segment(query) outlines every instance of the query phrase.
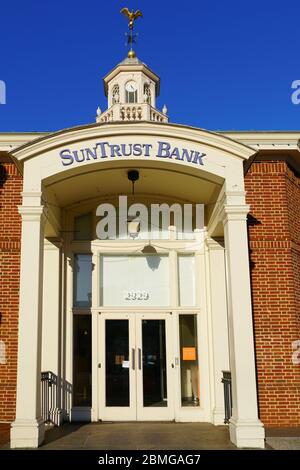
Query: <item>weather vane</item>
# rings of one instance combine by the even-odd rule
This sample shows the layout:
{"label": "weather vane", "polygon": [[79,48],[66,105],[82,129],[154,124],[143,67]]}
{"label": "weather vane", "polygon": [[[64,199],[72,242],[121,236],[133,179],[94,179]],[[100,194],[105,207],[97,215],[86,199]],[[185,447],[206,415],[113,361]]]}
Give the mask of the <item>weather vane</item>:
{"label": "weather vane", "polygon": [[127,8],[121,8],[121,13],[125,15],[129,20],[128,29],[129,27],[129,33],[127,33],[127,38],[128,38],[127,42],[130,47],[130,51],[128,52],[128,56],[129,58],[133,58],[136,56],[134,51],[133,50],[133,45],[136,41],[136,36],[133,32],[134,28],[134,24],[136,20],[140,17],[143,17],[142,12],[138,10],[134,12],[134,10],[131,11]]}

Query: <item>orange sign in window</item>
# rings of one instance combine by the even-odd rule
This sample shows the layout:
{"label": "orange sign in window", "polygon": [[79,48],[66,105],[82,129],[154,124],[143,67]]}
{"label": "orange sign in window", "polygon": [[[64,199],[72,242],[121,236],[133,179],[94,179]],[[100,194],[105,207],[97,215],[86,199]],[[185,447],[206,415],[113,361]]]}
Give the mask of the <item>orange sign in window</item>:
{"label": "orange sign in window", "polygon": [[122,355],[115,355],[115,365],[122,365],[122,364],[125,359],[126,358]]}
{"label": "orange sign in window", "polygon": [[191,361],[196,360],[196,348],[194,347],[183,347],[182,350],[182,359],[185,361]]}

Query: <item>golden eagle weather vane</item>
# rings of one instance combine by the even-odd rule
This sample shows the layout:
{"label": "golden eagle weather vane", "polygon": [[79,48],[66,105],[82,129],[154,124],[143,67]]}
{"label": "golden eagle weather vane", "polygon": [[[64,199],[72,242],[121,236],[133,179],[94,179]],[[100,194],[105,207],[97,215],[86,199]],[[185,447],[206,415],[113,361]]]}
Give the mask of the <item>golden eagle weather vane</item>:
{"label": "golden eagle weather vane", "polygon": [[136,20],[140,17],[144,17],[141,11],[139,10],[135,10],[137,11],[131,10],[131,11],[127,8],[121,8],[121,13],[127,17],[129,21],[128,25],[129,31],[129,33],[127,33],[127,38],[128,38],[127,42],[130,46],[130,51],[128,52],[128,56],[129,58],[133,58],[136,56],[134,51],[133,50],[133,45],[136,41],[136,36],[133,32],[134,28],[134,24]]}

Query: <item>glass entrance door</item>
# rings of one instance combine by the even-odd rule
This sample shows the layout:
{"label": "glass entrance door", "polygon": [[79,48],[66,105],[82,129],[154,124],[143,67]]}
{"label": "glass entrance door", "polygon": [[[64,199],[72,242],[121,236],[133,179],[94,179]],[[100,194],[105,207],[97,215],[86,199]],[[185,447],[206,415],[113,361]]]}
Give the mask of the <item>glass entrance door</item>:
{"label": "glass entrance door", "polygon": [[136,335],[138,359],[137,376],[137,420],[170,420],[174,419],[173,389],[174,369],[171,337],[171,315],[167,314],[157,317],[156,315],[142,314],[137,316],[136,321]]}
{"label": "glass entrance door", "polygon": [[137,314],[133,313],[128,315],[103,314],[101,325],[102,333],[101,337],[104,342],[102,349],[103,359],[101,363],[100,398],[101,405],[100,416],[102,420],[172,420],[174,416],[173,391],[172,382],[173,378],[172,349],[170,334],[171,314]]}
{"label": "glass entrance door", "polygon": [[130,404],[130,370],[129,366],[130,362],[129,341],[129,320],[106,320],[105,325],[105,336],[106,340],[105,349],[105,362],[106,384],[105,397],[106,395],[106,406],[113,407],[128,407]]}

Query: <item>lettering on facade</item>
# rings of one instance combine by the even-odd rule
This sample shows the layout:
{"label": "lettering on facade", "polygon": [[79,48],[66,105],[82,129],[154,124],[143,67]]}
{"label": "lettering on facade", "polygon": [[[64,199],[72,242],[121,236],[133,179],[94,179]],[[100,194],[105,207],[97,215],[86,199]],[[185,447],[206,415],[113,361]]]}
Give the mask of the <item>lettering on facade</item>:
{"label": "lettering on facade", "polygon": [[168,160],[174,160],[181,161],[198,165],[204,165],[203,158],[207,155],[204,153],[199,151],[176,147],[172,147],[170,143],[162,141],[158,141],[156,145],[139,143],[117,144],[111,144],[107,142],[97,142],[94,147],[84,148],[76,150],[64,149],[59,153],[63,166],[69,166],[77,163],[81,163],[96,160],[114,159],[130,157],[142,157],[146,158],[153,157]]}

